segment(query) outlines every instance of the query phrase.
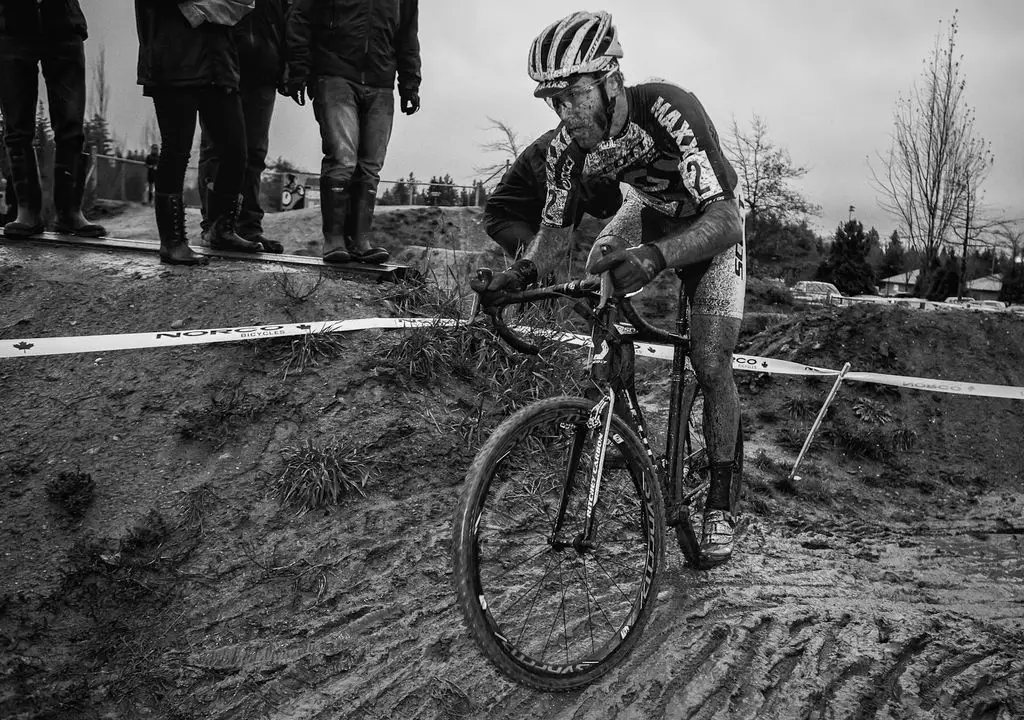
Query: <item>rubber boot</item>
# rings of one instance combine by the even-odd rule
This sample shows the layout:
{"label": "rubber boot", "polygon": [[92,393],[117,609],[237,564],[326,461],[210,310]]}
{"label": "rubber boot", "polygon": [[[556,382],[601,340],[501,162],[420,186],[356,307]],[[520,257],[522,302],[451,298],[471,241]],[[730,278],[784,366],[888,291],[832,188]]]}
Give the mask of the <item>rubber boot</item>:
{"label": "rubber boot", "polygon": [[251,242],[240,237],[235,231],[236,223],[240,202],[240,196],[233,194],[227,195],[210,189],[207,198],[207,203],[210,227],[203,232],[203,238],[212,248],[222,250],[249,253],[261,252],[263,248],[259,243]]}
{"label": "rubber boot", "polygon": [[371,245],[373,216],[376,199],[375,191],[366,183],[357,181],[351,184],[349,214],[346,220],[346,245],[352,260],[362,263],[377,264],[386,262],[390,257],[386,248]]}
{"label": "rubber boot", "polygon": [[346,247],[344,232],[349,203],[349,197],[347,183],[343,183],[321,176],[320,181],[322,226],[324,240],[322,257],[324,263],[345,263],[350,262],[352,258]]}
{"label": "rubber boot", "polygon": [[185,228],[185,209],[182,195],[176,194],[155,193],[154,200],[155,215],[160,239],[160,262],[177,265],[206,265],[209,261],[208,257],[194,252],[188,243]]}
{"label": "rubber boot", "polygon": [[18,212],[16,219],[6,224],[4,228],[4,236],[17,238],[28,237],[42,233],[45,228],[42,216],[42,195],[35,153],[32,147],[26,148],[10,148],[9,153],[11,164],[11,175],[17,200]]}
{"label": "rubber boot", "polygon": [[84,187],[79,178],[82,160],[81,152],[67,157],[62,157],[60,162],[54,161],[54,205],[56,212],[56,220],[54,226],[55,232],[84,237],[93,238],[107,235],[104,226],[87,221],[81,209]]}

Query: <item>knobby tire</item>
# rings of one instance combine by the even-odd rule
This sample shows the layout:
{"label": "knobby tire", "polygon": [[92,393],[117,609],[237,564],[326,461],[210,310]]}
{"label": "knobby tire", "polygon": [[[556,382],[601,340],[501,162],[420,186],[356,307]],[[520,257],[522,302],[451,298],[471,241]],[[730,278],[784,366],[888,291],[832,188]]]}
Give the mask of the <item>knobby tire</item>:
{"label": "knobby tire", "polygon": [[[499,425],[481,448],[468,471],[457,513],[452,547],[457,598],[470,633],[488,659],[506,676],[526,686],[547,691],[566,691],[589,684],[623,661],[637,642],[654,606],[664,550],[664,509],[655,472],[636,433],[619,416],[615,415],[596,510],[596,538],[592,547],[573,546],[571,540],[580,539],[589,486],[590,461],[599,431],[585,428],[595,402],[583,398],[563,397],[540,400],[516,412]],[[551,543],[551,531],[560,507],[565,473],[573,456],[580,458],[565,508],[562,530]]]}

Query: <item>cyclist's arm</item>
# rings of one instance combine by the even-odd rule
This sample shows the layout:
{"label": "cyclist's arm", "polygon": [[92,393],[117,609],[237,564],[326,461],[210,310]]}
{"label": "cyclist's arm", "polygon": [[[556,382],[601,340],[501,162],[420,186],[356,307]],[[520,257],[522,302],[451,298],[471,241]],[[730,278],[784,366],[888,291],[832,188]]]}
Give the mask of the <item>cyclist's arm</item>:
{"label": "cyclist's arm", "polygon": [[523,257],[530,260],[536,265],[538,278],[545,278],[550,273],[554,273],[556,281],[561,281],[567,279],[568,271],[568,253],[571,236],[571,226],[558,228],[542,225],[540,229],[528,247]]}
{"label": "cyclist's arm", "polygon": [[708,204],[699,219],[683,230],[671,233],[659,240],[655,243],[661,252],[668,267],[681,267],[710,259],[731,247],[741,242],[743,237],[742,218],[737,200],[732,199],[724,199]]}
{"label": "cyclist's arm", "polygon": [[571,237],[571,228],[576,216],[576,206],[579,201],[579,187],[586,154],[572,140],[567,130],[562,126],[549,143],[546,153],[546,194],[542,212],[540,229],[524,255],[526,259],[532,260],[537,267],[538,277],[545,277],[553,271],[558,279],[564,279],[568,270],[566,261]]}

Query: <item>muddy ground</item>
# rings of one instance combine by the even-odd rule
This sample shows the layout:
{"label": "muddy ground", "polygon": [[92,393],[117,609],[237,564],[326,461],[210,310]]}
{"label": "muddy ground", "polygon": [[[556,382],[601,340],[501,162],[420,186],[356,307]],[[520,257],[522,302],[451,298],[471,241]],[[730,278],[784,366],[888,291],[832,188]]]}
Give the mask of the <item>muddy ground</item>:
{"label": "muddy ground", "polygon": [[[830,382],[737,372],[744,404],[748,464],[744,527],[733,562],[707,573],[687,569],[671,544],[656,611],[636,650],[622,666],[585,691],[552,695],[524,689],[497,675],[468,638],[454,602],[448,544],[462,476],[482,438],[508,410],[509,398],[492,381],[494,362],[523,366],[472,344],[469,359],[441,363],[453,337],[367,330],[303,352],[285,339],[0,361],[0,716],[7,718],[994,718],[1024,717],[1024,402],[845,384],[796,483],[788,481],[789,470]],[[423,309],[423,288],[374,284],[337,274],[222,261],[200,269],[166,267],[149,255],[107,253],[0,240],[0,339],[118,333],[405,315]],[[742,349],[820,366],[935,378],[1024,386],[1024,319],[1008,316],[861,307],[816,311],[750,307]],[[382,212],[377,225],[393,250],[486,253],[475,210],[413,209]],[[303,455],[329,450],[343,460],[355,489],[339,504],[300,513],[280,502],[281,480]],[[315,210],[267,219],[291,251],[317,252]],[[105,220],[115,236],[153,237],[149,209],[131,208]],[[646,359],[639,370],[646,403],[658,407],[666,365]],[[543,378],[555,361],[528,362]]]}

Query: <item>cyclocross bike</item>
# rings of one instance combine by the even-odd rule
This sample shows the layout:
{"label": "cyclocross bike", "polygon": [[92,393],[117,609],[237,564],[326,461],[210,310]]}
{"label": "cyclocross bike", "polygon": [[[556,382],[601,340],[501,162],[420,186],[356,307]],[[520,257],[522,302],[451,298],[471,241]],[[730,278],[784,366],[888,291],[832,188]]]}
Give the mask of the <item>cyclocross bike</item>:
{"label": "cyclocross bike", "polygon": [[[628,298],[609,297],[578,281],[509,294],[498,307],[486,309],[500,337],[523,353],[538,350],[503,320],[503,306],[566,298],[591,327],[589,371],[595,390],[586,397],[555,397],[534,402],[506,418],[487,439],[469,468],[456,516],[452,551],[458,600],[470,633],[485,654],[505,676],[535,689],[562,691],[584,686],[611,670],[630,653],[652,612],[663,561],[666,524],[674,529],[687,565],[703,569],[698,543],[709,478],[709,459],[705,448],[703,396],[689,367],[688,306],[681,282],[675,334],[654,327],[638,315]],[[634,342],[648,342],[674,346],[664,452],[658,456],[652,448],[634,385]],[[735,464],[731,492],[732,512],[737,513],[742,480],[742,431],[737,426]]]}

